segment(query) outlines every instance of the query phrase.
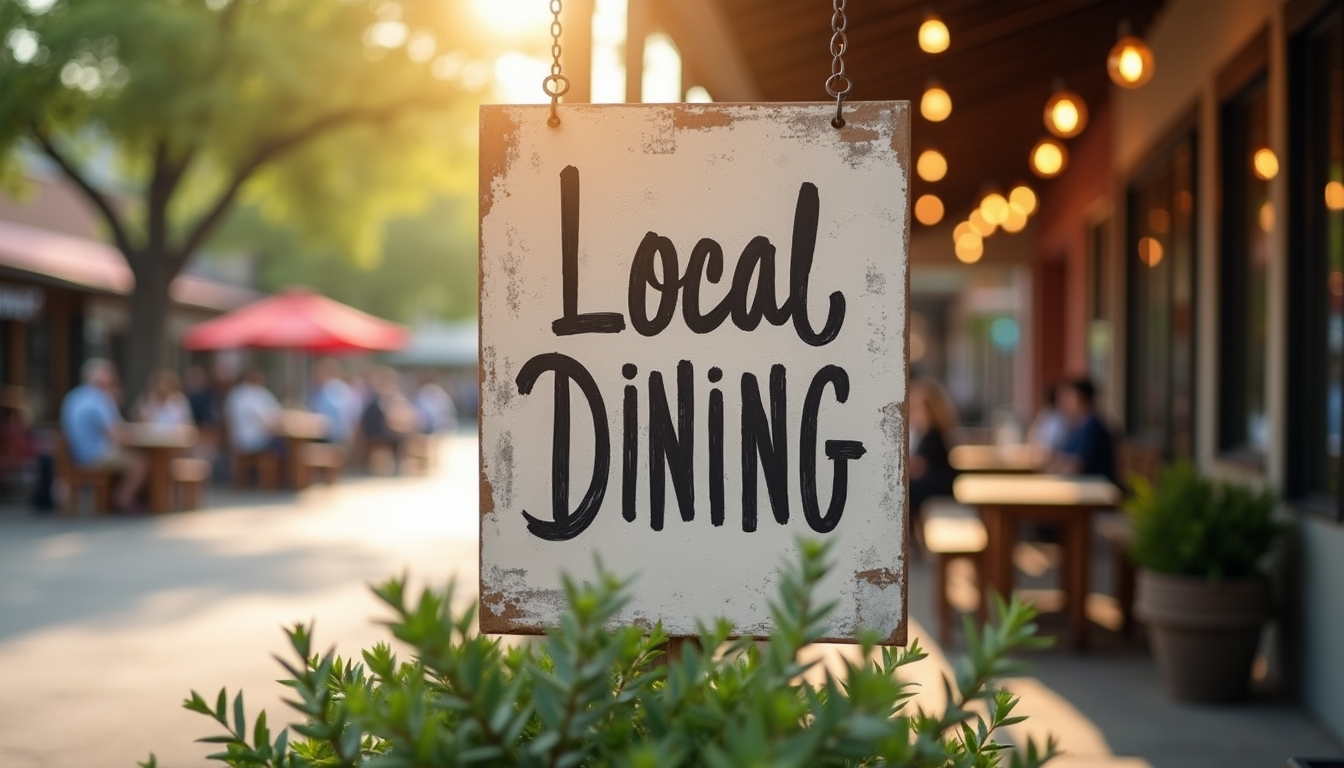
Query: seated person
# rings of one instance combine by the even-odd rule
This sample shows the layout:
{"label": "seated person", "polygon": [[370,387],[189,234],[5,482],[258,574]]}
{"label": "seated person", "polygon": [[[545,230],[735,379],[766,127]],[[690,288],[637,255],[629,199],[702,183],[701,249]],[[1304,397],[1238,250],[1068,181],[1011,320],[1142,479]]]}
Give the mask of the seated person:
{"label": "seated person", "polygon": [[239,454],[250,455],[269,450],[278,454],[282,452],[282,442],[276,434],[280,421],[282,409],[277,399],[265,386],[265,375],[259,367],[251,367],[244,374],[242,379],[229,393],[225,402],[225,416],[233,449]]}
{"label": "seated person", "polygon": [[101,468],[122,475],[113,500],[114,506],[121,511],[133,511],[136,495],[147,478],[148,465],[144,455],[124,450],[119,444],[123,423],[114,395],[118,390],[116,370],[108,360],[95,358],[87,361],[81,371],[83,383],[69,392],[62,404],[60,418],[62,433],[67,444],[71,462],[80,468]]}
{"label": "seated person", "polygon": [[1060,410],[1067,420],[1069,430],[1062,446],[1047,468],[1050,471],[1065,474],[1102,476],[1119,485],[1116,469],[1115,446],[1111,433],[1096,411],[1096,389],[1090,380],[1083,378],[1068,382],[1060,387],[1058,398]]}
{"label": "seated person", "polygon": [[909,474],[909,497],[911,526],[917,539],[922,537],[922,506],[930,497],[951,496],[955,472],[949,461],[950,439],[958,421],[955,407],[945,390],[934,381],[920,379],[911,382],[910,395],[910,421],[912,429]]}
{"label": "seated person", "polygon": [[162,369],[152,374],[149,385],[135,407],[135,418],[141,422],[158,425],[187,426],[194,424],[192,409],[187,397],[182,393],[176,374],[166,369]]}
{"label": "seated person", "polygon": [[352,438],[353,426],[350,417],[353,407],[351,402],[356,396],[354,392],[339,375],[340,371],[337,362],[328,358],[318,362],[314,370],[315,385],[308,401],[308,410],[326,417],[328,431],[325,437],[326,442],[338,444],[348,444]]}

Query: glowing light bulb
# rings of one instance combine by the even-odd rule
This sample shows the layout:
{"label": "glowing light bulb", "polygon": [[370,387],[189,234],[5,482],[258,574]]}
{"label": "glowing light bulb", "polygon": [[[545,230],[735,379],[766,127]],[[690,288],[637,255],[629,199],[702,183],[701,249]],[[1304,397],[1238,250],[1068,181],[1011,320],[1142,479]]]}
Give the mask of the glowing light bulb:
{"label": "glowing light bulb", "polygon": [[971,231],[963,235],[956,240],[954,249],[957,259],[966,264],[972,264],[980,260],[983,255],[983,239]]}
{"label": "glowing light bulb", "polygon": [[985,219],[979,209],[971,210],[967,223],[969,224],[970,230],[982,238],[986,238],[992,235],[997,228],[997,225]]}
{"label": "glowing light bulb", "polygon": [[921,179],[930,182],[936,182],[944,178],[947,172],[947,163],[945,157],[936,150],[927,150],[922,152],[917,160],[916,170]]}
{"label": "glowing light bulb", "polygon": [[1139,38],[1132,36],[1123,36],[1110,50],[1107,60],[1108,73],[1112,81],[1118,86],[1131,89],[1140,87],[1151,79],[1156,68],[1151,49]]}
{"label": "glowing light bulb", "polygon": [[964,235],[968,233],[974,233],[969,222],[967,221],[962,221],[955,226],[952,234],[954,243]]}
{"label": "glowing light bulb", "polygon": [[1028,187],[1024,185],[1018,185],[1010,191],[1009,198],[1010,203],[1014,204],[1020,207],[1026,215],[1030,216],[1036,211],[1038,202],[1036,194]]}
{"label": "glowing light bulb", "polygon": [[1053,134],[1061,138],[1071,138],[1082,132],[1087,124],[1087,108],[1081,97],[1074,93],[1066,90],[1058,90],[1046,103],[1044,114],[1045,127]]}
{"label": "glowing light bulb", "polygon": [[944,207],[942,201],[936,195],[926,194],[919,197],[915,202],[914,211],[917,221],[927,226],[932,226],[940,222],[944,215]]}
{"label": "glowing light bulb", "polygon": [[1007,220],[1009,213],[1009,205],[1008,200],[998,193],[991,193],[983,199],[978,210],[985,221],[995,226],[1003,224]]}
{"label": "glowing light bulb", "polygon": [[1330,181],[1325,186],[1324,195],[1326,207],[1332,211],[1339,211],[1344,210],[1344,183],[1337,181]]}
{"label": "glowing light bulb", "polygon": [[923,93],[920,103],[920,111],[923,117],[932,122],[940,122],[948,118],[952,110],[952,101],[948,92],[938,85],[930,85]]}
{"label": "glowing light bulb", "polygon": [[918,34],[918,40],[920,48],[927,53],[936,54],[947,50],[950,44],[950,33],[945,23],[935,15],[928,15],[920,26]]}
{"label": "glowing light bulb", "polygon": [[1138,245],[1138,253],[1140,261],[1151,268],[1155,267],[1162,261],[1164,254],[1163,247],[1159,241],[1150,237],[1144,237],[1139,240]]}
{"label": "glowing light bulb", "polygon": [[1030,162],[1033,172],[1043,178],[1052,178],[1060,174],[1064,169],[1067,163],[1067,150],[1061,143],[1051,138],[1045,138],[1038,142],[1031,151]]}
{"label": "glowing light bulb", "polygon": [[1005,220],[1001,225],[1002,229],[1006,232],[1014,234],[1023,230],[1028,222],[1028,214],[1018,203],[1009,202],[1009,214]]}
{"label": "glowing light bulb", "polygon": [[1253,167],[1256,176],[1263,180],[1269,180],[1274,178],[1277,174],[1279,170],[1279,163],[1276,155],[1270,148],[1261,148],[1254,153],[1253,158]]}

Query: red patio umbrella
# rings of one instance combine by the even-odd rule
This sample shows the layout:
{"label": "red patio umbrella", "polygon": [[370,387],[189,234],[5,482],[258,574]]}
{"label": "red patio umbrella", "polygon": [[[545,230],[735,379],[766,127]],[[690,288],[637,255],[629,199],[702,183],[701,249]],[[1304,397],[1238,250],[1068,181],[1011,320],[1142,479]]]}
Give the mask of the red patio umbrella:
{"label": "red patio umbrella", "polygon": [[321,353],[369,351],[391,351],[403,348],[408,340],[408,331],[404,327],[378,318],[305,289],[288,289],[277,295],[260,300],[227,314],[190,328],[183,337],[183,347],[190,350],[252,348],[300,350]]}

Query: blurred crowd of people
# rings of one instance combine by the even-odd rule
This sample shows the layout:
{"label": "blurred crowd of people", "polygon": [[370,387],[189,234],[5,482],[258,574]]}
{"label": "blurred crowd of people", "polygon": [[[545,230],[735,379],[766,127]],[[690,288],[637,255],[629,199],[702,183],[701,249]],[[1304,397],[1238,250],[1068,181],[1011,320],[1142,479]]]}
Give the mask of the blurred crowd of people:
{"label": "blurred crowd of people", "polygon": [[[75,468],[108,471],[118,477],[112,501],[118,510],[134,510],[147,474],[147,462],[139,452],[125,445],[128,421],[157,428],[196,427],[198,438],[193,454],[213,460],[227,453],[248,455],[263,451],[281,452],[280,427],[284,406],[268,386],[263,369],[252,366],[235,378],[220,374],[212,379],[201,365],[188,368],[182,380],[171,370],[155,371],[141,396],[127,408],[116,368],[110,361],[96,358],[83,363],[79,384],[67,394],[60,406],[58,439],[44,444],[22,408],[22,391],[6,387],[0,396],[0,470],[7,475],[28,471],[35,459],[61,452]],[[372,439],[397,451],[407,436],[448,431],[457,426],[457,409],[447,391],[429,375],[404,378],[391,368],[346,369],[335,359],[323,359],[314,364],[312,385],[303,400],[289,405],[324,416],[326,442],[351,449],[360,438]],[[36,472],[39,486],[44,482],[43,472]]]}

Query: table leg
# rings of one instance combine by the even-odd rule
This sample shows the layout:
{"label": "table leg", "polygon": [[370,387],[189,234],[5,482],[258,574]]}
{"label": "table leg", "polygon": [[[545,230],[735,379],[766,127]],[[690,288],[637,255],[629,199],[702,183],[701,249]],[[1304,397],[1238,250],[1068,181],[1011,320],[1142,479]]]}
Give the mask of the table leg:
{"label": "table leg", "polygon": [[158,449],[147,450],[149,466],[148,488],[149,496],[149,510],[157,515],[168,512],[170,508],[171,486],[170,466],[171,460],[171,451]]}
{"label": "table leg", "polygon": [[1065,527],[1067,540],[1065,551],[1067,587],[1067,607],[1071,649],[1078,651],[1086,650],[1088,643],[1088,620],[1086,614],[1086,602],[1089,589],[1089,576],[1091,531],[1090,511],[1073,516]]}
{"label": "table leg", "polygon": [[988,537],[987,580],[989,589],[1006,599],[1010,598],[1014,587],[1014,569],[1012,554],[1016,541],[1016,519],[1006,507],[986,506],[983,511]]}
{"label": "table leg", "polygon": [[306,467],[301,458],[302,448],[305,441],[295,437],[286,437],[286,459],[289,471],[289,486],[295,490],[302,490],[308,485]]}

